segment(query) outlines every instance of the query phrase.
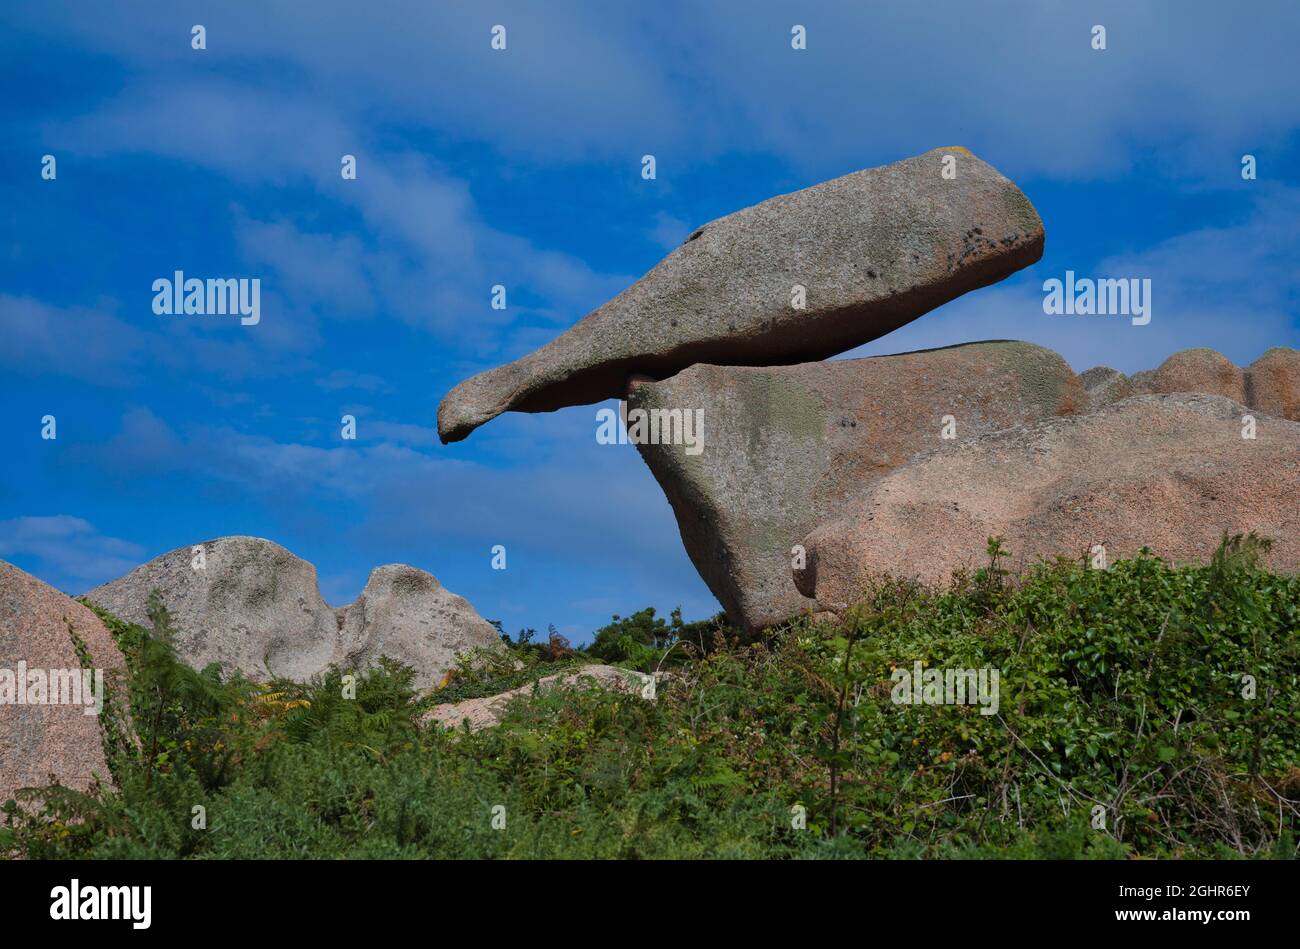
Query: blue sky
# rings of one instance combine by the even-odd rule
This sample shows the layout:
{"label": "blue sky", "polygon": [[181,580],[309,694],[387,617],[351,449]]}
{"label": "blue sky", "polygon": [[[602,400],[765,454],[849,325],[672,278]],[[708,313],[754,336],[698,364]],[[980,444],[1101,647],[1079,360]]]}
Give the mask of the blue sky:
{"label": "blue sky", "polygon": [[[694,619],[718,608],[686,558],[668,505],[632,447],[596,444],[595,405],[536,415],[507,414],[451,447],[438,444],[434,419],[440,397],[464,377],[534,349],[641,275],[699,224],[772,195],[940,146],[963,144],[1016,180],[1046,222],[1044,260],[1004,283],[967,296],[850,355],[885,353],[990,338],[1021,338],[1058,349],[1078,371],[1100,363],[1135,372],[1189,346],[1213,346],[1243,365],[1272,345],[1300,345],[1300,99],[1294,76],[1300,7],[1293,3],[870,2],[546,3],[529,2],[95,3],[8,3],[0,17],[0,445],[0,556],[75,595],[173,547],[231,533],[267,536],[316,564],[329,602],[350,602],[374,565],[403,561],[426,569],[510,630],[551,623],[579,642],[616,612],[680,605]],[[1065,273],[1152,278],[1152,323],[1044,315],[1041,283]],[[179,269],[198,277],[260,277],[262,322],[154,315],[151,283]],[[1241,180],[1241,155],[1257,156],[1258,180]],[[340,179],[341,155],[357,156],[357,180]],[[340,439],[341,415],[358,418],[358,439]],[[642,181],[640,157],[656,155],[658,179]],[[806,26],[808,49],[790,49],[791,25]],[[507,286],[507,310],[490,308],[490,287]],[[506,545],[508,569],[491,570],[492,545]],[[41,180],[41,155],[57,157],[57,179]],[[57,417],[58,439],[42,441],[40,418]],[[192,25],[206,26],[207,50],[191,50]],[[489,48],[493,25],[507,27],[507,49]],[[1107,49],[1090,48],[1092,25],[1107,27]]]}

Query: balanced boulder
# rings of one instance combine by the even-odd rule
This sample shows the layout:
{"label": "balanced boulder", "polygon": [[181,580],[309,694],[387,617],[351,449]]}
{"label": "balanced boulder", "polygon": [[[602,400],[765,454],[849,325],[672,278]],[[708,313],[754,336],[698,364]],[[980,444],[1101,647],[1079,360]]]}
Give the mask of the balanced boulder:
{"label": "balanced boulder", "polygon": [[125,662],[109,631],[90,609],[9,563],[0,561],[0,805],[20,788],[45,786],[53,781],[70,788],[86,791],[96,780],[112,783],[105,753],[101,699],[118,703],[125,712],[125,691],[120,687]]}
{"label": "balanced boulder", "polygon": [[342,666],[359,668],[374,665],[382,655],[415,668],[415,686],[423,690],[431,687],[457,663],[458,657],[477,650],[501,648],[501,637],[495,628],[481,617],[465,599],[446,590],[433,575],[408,565],[391,565],[375,568],[359,598],[345,609],[341,633]]}
{"label": "balanced boulder", "polygon": [[1015,568],[1025,569],[1037,559],[1064,555],[1092,558],[1100,545],[1107,560],[1135,554],[1142,546],[1175,562],[1206,562],[1225,533],[1255,533],[1274,542],[1267,562],[1277,571],[1297,572],[1300,563],[1300,423],[1261,415],[1252,437],[1243,437],[1243,406],[1222,396],[1185,394],[1132,397],[1081,417],[1048,419],[971,439],[950,451],[932,451],[878,481],[843,512],[802,539],[809,556],[804,570],[791,572],[797,587],[823,610],[837,611],[855,602],[875,573],[907,574],[929,583],[945,583],[954,571],[987,564],[986,541],[993,536],[1003,537]]}
{"label": "balanced boulder", "polygon": [[939,149],[887,166],[857,172],[793,193],[777,196],[704,225],[637,282],[536,352],[462,382],[443,399],[437,417],[442,442],[462,440],[475,428],[505,411],[544,412],[619,396],[630,373],[664,378],[698,363],[750,366],[786,365],[827,358],[884,335],[962,293],[996,282],[1041,258],[1044,239],[1042,222],[1027,198],[1007,178],[963,148]]}
{"label": "balanced boulder", "polygon": [[672,505],[688,555],[733,622],[751,629],[777,623],[817,606],[796,588],[790,570],[802,557],[796,547],[810,530],[841,513],[848,501],[925,449],[947,453],[979,435],[1081,410],[1088,398],[1069,366],[1057,353],[1028,343],[999,341],[895,355],[767,368],[697,365],[664,381],[634,383],[628,397],[629,410],[681,414],[702,410],[702,438],[698,446],[663,439],[637,447]]}

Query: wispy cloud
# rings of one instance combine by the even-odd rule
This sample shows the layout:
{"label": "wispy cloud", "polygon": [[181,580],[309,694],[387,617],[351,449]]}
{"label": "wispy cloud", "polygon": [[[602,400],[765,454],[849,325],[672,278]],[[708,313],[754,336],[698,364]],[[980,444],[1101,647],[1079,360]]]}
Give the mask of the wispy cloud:
{"label": "wispy cloud", "polygon": [[[52,0],[13,15],[25,28],[75,40],[130,64],[132,79],[155,74],[175,86],[198,67],[215,76],[235,76],[249,60],[271,65],[258,78],[273,89],[311,87],[350,121],[370,112],[382,124],[425,129],[487,143],[516,161],[636,160],[641,150],[707,160],[737,149],[770,151],[810,168],[869,163],[943,144],[964,144],[989,152],[1016,173],[1090,177],[1126,171],[1149,147],[1178,142],[1163,160],[1171,170],[1203,176],[1243,149],[1277,142],[1297,124],[1289,83],[1300,9],[1284,1],[1252,4],[1227,16],[1211,5],[1204,8],[1098,0],[1084,7],[1059,1],[1035,3],[825,4],[797,10],[778,0],[727,0],[669,8],[612,5],[593,18],[586,2],[494,2],[466,8],[408,0],[386,4],[384,17],[340,1],[319,16],[281,5],[229,5],[205,11],[210,47],[198,60],[188,47],[188,29],[163,1],[137,4],[135,16],[70,0]],[[202,140],[192,145],[255,163],[260,147],[228,97],[207,100]],[[291,141],[321,141],[320,131],[290,119],[267,133]],[[499,23],[508,28],[508,49],[489,49],[489,27]],[[807,50],[791,50],[790,31],[796,21],[807,28]],[[1091,48],[1093,25],[1107,28],[1107,49]]]}
{"label": "wispy cloud", "polygon": [[137,407],[124,414],[118,431],[98,444],[71,446],[65,450],[76,463],[92,466],[106,474],[105,492],[115,483],[181,474],[199,483],[225,482],[268,503],[356,504],[363,513],[359,521],[349,513],[350,528],[376,546],[412,547],[440,542],[482,543],[492,537],[550,552],[557,561],[609,563],[611,558],[633,557],[654,574],[660,563],[684,561],[670,508],[632,447],[596,444],[595,409],[577,408],[549,417],[545,431],[531,433],[529,454],[502,466],[441,456],[434,431],[428,427],[376,419],[359,422],[357,441],[330,445],[283,441],[222,427],[190,425],[181,433],[148,407]]}
{"label": "wispy cloud", "polygon": [[51,516],[29,516],[0,521],[0,557],[7,559],[22,558],[34,570],[61,588],[79,594],[89,587],[124,574],[139,564],[144,548],[128,541],[103,535],[88,520],[70,515],[62,514]]}
{"label": "wispy cloud", "polygon": [[[240,206],[231,212],[238,246],[250,265],[272,271],[280,295],[293,301],[295,314],[305,308],[325,318],[349,319],[383,313],[482,351],[495,347],[495,332],[511,321],[535,319],[566,324],[629,284],[630,276],[598,274],[582,261],[486,224],[478,213],[468,187],[425,156],[413,152],[368,150],[374,129],[355,127],[316,98],[272,94],[230,81],[213,79],[155,86],[124,93],[95,112],[66,122],[50,134],[66,147],[85,154],[144,153],[182,159],[243,182],[312,188],[321,199],[354,215],[344,231],[315,229],[285,214],[262,221]],[[491,286],[498,283],[538,303],[513,306],[509,313],[489,307]],[[346,153],[358,156],[358,178],[345,182],[339,175],[339,158]]]}

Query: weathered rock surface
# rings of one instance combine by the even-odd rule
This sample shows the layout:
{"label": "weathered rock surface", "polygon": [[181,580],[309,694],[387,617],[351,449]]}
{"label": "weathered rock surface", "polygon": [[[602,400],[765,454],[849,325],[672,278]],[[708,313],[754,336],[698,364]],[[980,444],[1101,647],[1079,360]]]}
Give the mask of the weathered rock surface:
{"label": "weathered rock surface", "polygon": [[803,541],[809,553],[806,569],[792,574],[801,591],[829,611],[853,603],[873,573],[909,574],[928,582],[946,582],[954,569],[983,566],[987,537],[1004,536],[1016,567],[1059,554],[1082,554],[1103,544],[1109,560],[1134,554],[1143,546],[1175,562],[1205,562],[1224,533],[1255,531],[1275,543],[1268,561],[1274,570],[1300,571],[1300,423],[1260,416],[1255,440],[1241,438],[1243,405],[1217,395],[1177,394],[1133,397],[1080,417],[1052,419],[969,440],[952,450],[927,454],[876,482],[838,518],[812,531]]}
{"label": "weathered rock surface", "polygon": [[444,589],[431,574],[402,564],[375,568],[357,602],[334,610],[320,596],[315,567],[271,541],[253,537],[225,537],[203,543],[203,566],[196,569],[194,547],[180,547],[85,595],[124,620],[146,625],[148,593],[157,587],[178,631],[177,650],[181,658],[198,669],[212,662],[260,681],[278,675],[302,682],[333,664],[353,670],[374,665],[382,654],[413,666],[419,688],[437,682],[454,664],[458,655],[475,647],[500,648],[500,637],[466,600]]}
{"label": "weathered rock surface", "polygon": [[335,616],[320,595],[315,567],[270,540],[235,535],[201,543],[203,565],[196,568],[194,547],[179,547],[131,571],[123,577],[87,592],[86,597],[124,620],[148,626],[147,603],[150,591],[157,588],[178,629],[177,655],[199,670],[213,661],[258,680],[279,676],[301,681],[326,668],[334,656],[339,637]]}
{"label": "weathered rock surface", "polygon": [[653,691],[646,687],[656,680],[656,676],[606,665],[589,665],[575,671],[543,677],[535,683],[491,696],[434,706],[427,719],[447,728],[458,728],[468,720],[470,731],[476,731],[499,724],[510,702],[516,698],[560,687],[601,688],[653,698]]}
{"label": "weathered rock surface", "polygon": [[1177,352],[1164,361],[1157,369],[1136,373],[1130,381],[1133,394],[1167,394],[1186,392],[1220,395],[1242,404],[1247,404],[1245,372],[1221,354],[1209,348],[1197,348]]}
{"label": "weathered rock surface", "polygon": [[1187,392],[1221,395],[1239,402],[1250,409],[1280,418],[1300,421],[1300,350],[1287,347],[1273,347],[1243,370],[1214,350],[1203,348],[1183,350],[1172,355],[1156,369],[1139,372],[1130,377],[1108,367],[1097,367],[1080,374],[1080,380],[1090,395],[1089,408],[1094,409],[1135,394],[1168,394]]}
{"label": "weathered rock surface", "polygon": [[[644,444],[637,447],[671,503],[688,555],[733,622],[753,628],[783,621],[816,604],[798,591],[791,577],[792,549],[815,527],[842,512],[848,500],[925,449],[949,452],[977,435],[1080,410],[1088,398],[1069,366],[1056,353],[1027,343],[999,341],[887,356],[768,368],[697,365],[669,379],[633,385],[628,397],[630,408],[704,410],[703,451],[692,456],[683,444]],[[952,416],[955,439],[943,439],[945,416]]]}
{"label": "weathered rock surface", "polygon": [[[444,398],[437,417],[443,442],[461,440],[478,426],[507,410],[534,412],[596,402],[622,394],[625,377],[636,372],[662,379],[698,363],[765,366],[793,364],[829,357],[881,336],[965,292],[996,282],[1041,258],[1044,236],[1042,223],[1028,199],[1007,178],[963,148],[947,148],[838,178],[795,193],[778,196],[706,224],[637,282],[539,350],[461,383]],[[956,178],[950,181],[940,175],[945,154],[956,160]],[[792,287],[806,287],[806,309],[792,307]]]}
{"label": "weathered rock surface", "polygon": [[1300,350],[1287,347],[1274,347],[1263,354],[1248,367],[1246,373],[1248,395],[1247,404],[1258,411],[1281,418],[1300,421]]}
{"label": "weathered rock surface", "polygon": [[1088,395],[1088,406],[1091,411],[1133,395],[1132,387],[1127,377],[1120,371],[1107,367],[1095,367],[1080,374],[1078,378]]}
{"label": "weathered rock surface", "polygon": [[360,597],[346,609],[341,627],[343,666],[358,668],[374,665],[383,654],[417,669],[414,684],[419,689],[431,688],[456,663],[457,657],[477,649],[499,649],[502,643],[496,629],[479,615],[465,599],[445,589],[432,574],[403,564],[376,567]]}
{"label": "weathered rock surface", "polygon": [[85,705],[55,704],[16,704],[17,693],[5,694],[8,689],[27,684],[16,681],[20,661],[29,671],[78,670],[84,666],[74,643],[74,636],[86,646],[92,668],[103,671],[104,685],[118,705],[126,702],[120,681],[124,660],[107,628],[91,610],[9,563],[0,561],[0,790],[0,804],[9,799],[18,788],[45,786],[52,776],[65,787],[86,791],[96,778],[109,785],[112,781],[103,749],[102,721],[99,715],[87,715]]}

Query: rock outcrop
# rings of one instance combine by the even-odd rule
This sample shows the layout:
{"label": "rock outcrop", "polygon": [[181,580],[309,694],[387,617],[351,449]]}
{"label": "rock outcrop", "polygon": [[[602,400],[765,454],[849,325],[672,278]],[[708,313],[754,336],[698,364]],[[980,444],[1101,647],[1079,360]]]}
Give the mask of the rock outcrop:
{"label": "rock outcrop", "polygon": [[1246,392],[1246,374],[1223,355],[1211,349],[1198,348],[1181,351],[1170,356],[1156,369],[1137,373],[1129,380],[1133,394],[1169,394],[1181,392],[1191,392],[1219,395],[1242,404],[1248,404]]}
{"label": "rock outcrop", "polygon": [[[826,610],[826,598],[808,596],[811,573],[796,584],[799,567],[811,555],[803,539],[836,520],[886,476],[969,446],[993,433],[1060,416],[1079,416],[1120,404],[1136,394],[1196,393],[1231,397],[1244,414],[1300,419],[1300,352],[1282,347],[1271,350],[1244,370],[1210,349],[1176,353],[1155,370],[1129,376],[1102,366],[1076,376],[1059,355],[1031,344],[1000,341],[889,356],[765,368],[697,365],[661,382],[637,375],[629,379],[628,408],[661,413],[703,411],[703,432],[694,443],[662,439],[637,446],[670,502],[688,555],[733,622],[751,629],[778,623],[804,612]],[[989,533],[957,555],[947,522],[936,521],[926,537],[917,523],[902,546],[881,539],[872,565],[903,574],[937,556],[943,577],[955,565],[981,562],[987,535],[1009,533],[1015,526],[998,518],[995,507],[983,523]],[[1252,468],[1262,497],[1272,497],[1288,469]],[[1141,438],[1140,425],[1120,454],[1157,451],[1158,440]],[[1200,540],[1152,548],[1191,558],[1201,550]],[[1066,536],[1043,531],[1042,539],[1049,547]],[[1142,527],[1136,523],[1117,527],[1116,538]],[[1241,414],[1230,431],[1240,448]],[[1161,472],[1159,454],[1146,460],[1153,472]],[[1141,517],[1137,508],[1116,513],[1117,517]],[[857,535],[869,539],[868,524],[858,523]],[[1040,548],[1021,545],[1021,553],[1035,555]],[[1027,511],[1031,526],[1041,514]],[[1103,470],[1090,476],[1104,483]]]}
{"label": "rock outcrop", "polygon": [[[111,777],[103,748],[103,720],[99,714],[87,714],[87,697],[82,691],[80,704],[62,700],[74,698],[68,676],[87,666],[102,673],[103,688],[111,691],[112,701],[125,710],[125,694],[120,684],[125,662],[109,631],[92,611],[42,581],[0,560],[0,804],[12,797],[17,788],[45,786],[53,779],[63,786],[86,791],[96,779],[111,785]],[[33,691],[40,680],[46,684],[40,692]],[[19,704],[17,690],[23,689],[23,702]],[[85,663],[78,650],[84,645]],[[45,701],[31,704],[43,694]],[[97,688],[92,674],[92,692]]]}
{"label": "rock outcrop", "polygon": [[652,675],[605,665],[588,665],[578,670],[544,677],[534,683],[496,695],[435,706],[426,718],[445,728],[460,728],[466,721],[471,732],[500,723],[511,701],[519,697],[563,687],[597,688],[626,693],[633,693],[649,699],[654,699],[654,690],[651,686],[657,679]]}
{"label": "rock outcrop", "polygon": [[458,657],[473,650],[500,648],[501,642],[498,632],[463,598],[445,589],[432,574],[407,565],[389,565],[374,569],[360,597],[344,610],[341,636],[342,666],[359,668],[375,664],[382,655],[406,664],[417,670],[414,683],[418,689],[431,688],[456,662]]}
{"label": "rock outcrop", "polygon": [[1127,377],[1120,371],[1107,367],[1096,367],[1079,374],[1078,379],[1088,394],[1088,409],[1094,410],[1128,397],[1133,394],[1132,387]]}
{"label": "rock outcrop", "polygon": [[88,592],[85,597],[126,621],[148,626],[147,605],[150,591],[157,588],[178,629],[177,652],[188,664],[200,669],[213,662],[261,681],[277,675],[301,681],[326,668],[336,653],[339,634],[334,614],[320,595],[315,567],[277,544],[257,537],[231,536],[173,550],[128,572],[125,576]]}
{"label": "rock outcrop", "polygon": [[1296,573],[1300,562],[1300,423],[1261,415],[1253,439],[1242,437],[1244,406],[1216,395],[1134,396],[1081,417],[1050,419],[971,439],[951,450],[930,452],[875,483],[840,516],[815,529],[803,541],[809,555],[805,570],[792,572],[800,591],[831,612],[852,603],[874,573],[891,572],[941,584],[957,569],[984,565],[986,538],[1001,534],[1019,567],[1060,554],[1083,556],[1100,543],[1109,559],[1132,555],[1144,546],[1172,561],[1206,562],[1224,533],[1254,532],[1273,541],[1269,562],[1274,569]]}
{"label": "rock outcrop", "polygon": [[[698,363],[771,366],[823,359],[884,335],[962,293],[996,282],[1041,258],[1044,236],[1042,223],[1028,199],[1007,178],[963,148],[938,149],[888,166],[861,171],[757,204],[704,225],[641,279],[536,352],[462,382],[444,398],[437,416],[443,442],[464,439],[473,429],[505,411],[539,412],[618,397],[632,372],[663,379]],[[955,177],[944,176],[945,157],[952,158]],[[797,285],[806,295],[802,307],[796,305]]]}
{"label": "rock outcrop", "polygon": [[1300,421],[1300,350],[1287,347],[1273,347],[1243,370],[1217,351],[1204,348],[1189,349],[1173,354],[1156,369],[1140,371],[1131,377],[1109,367],[1094,367],[1078,377],[1090,396],[1089,409],[1095,409],[1131,395],[1188,392],[1220,395],[1238,402],[1252,410],[1279,418]]}
{"label": "rock outcrop", "polygon": [[1274,347],[1265,352],[1246,369],[1247,404],[1258,411],[1277,417],[1300,421],[1300,350],[1287,347]]}
{"label": "rock outcrop", "polygon": [[[1284,423],[1300,421],[1300,351],[1275,347],[1243,370],[1212,349],[1189,349],[1131,377],[1102,365],[1076,376],[1058,355],[1028,344],[1002,341],[862,360],[817,362],[896,329],[958,295],[1008,276],[1041,257],[1043,223],[1016,185],[962,148],[940,149],[762,202],[701,227],[642,279],[539,350],[458,384],[438,407],[439,436],[450,443],[504,411],[545,411],[627,395],[629,435],[671,503],[688,555],[733,622],[752,630],[842,601],[868,571],[908,572],[938,580],[982,555],[988,535],[1008,535],[1025,558],[1102,542],[1114,557],[1147,545],[1169,557],[1202,558],[1226,527],[1277,533],[1292,522],[1269,514],[1267,503],[1293,501],[1294,437]],[[1241,437],[1244,413],[1262,416],[1267,437],[1257,443]],[[1293,535],[1279,539],[1277,563],[1294,570]],[[1212,522],[1205,530],[1187,520],[1192,504],[1204,504]],[[940,174],[949,158],[956,161],[956,177]],[[1178,440],[1182,421],[1195,433]],[[874,535],[887,524],[897,538]]]}
{"label": "rock outcrop", "polygon": [[642,444],[637,447],[671,503],[688,555],[733,622],[752,629],[784,620],[816,605],[797,590],[790,574],[796,546],[811,529],[840,513],[850,499],[927,448],[947,452],[981,434],[1080,411],[1088,396],[1060,355],[1024,342],[987,342],[905,354],[767,368],[697,365],[664,381],[639,383],[629,394],[629,406],[649,410],[704,410],[703,450],[694,455],[684,444]]}
{"label": "rock outcrop", "polygon": [[120,578],[88,592],[86,598],[125,620],[146,626],[149,591],[157,588],[177,627],[177,655],[197,669],[216,661],[228,672],[238,671],[257,681],[279,676],[303,682],[333,664],[350,670],[372,666],[383,654],[414,667],[418,688],[433,685],[454,665],[459,655],[475,648],[501,648],[496,630],[479,616],[466,600],[447,591],[431,574],[402,564],[375,568],[357,602],[335,610],[327,605],[319,591],[315,568],[276,543],[256,537],[224,537],[166,553]]}

